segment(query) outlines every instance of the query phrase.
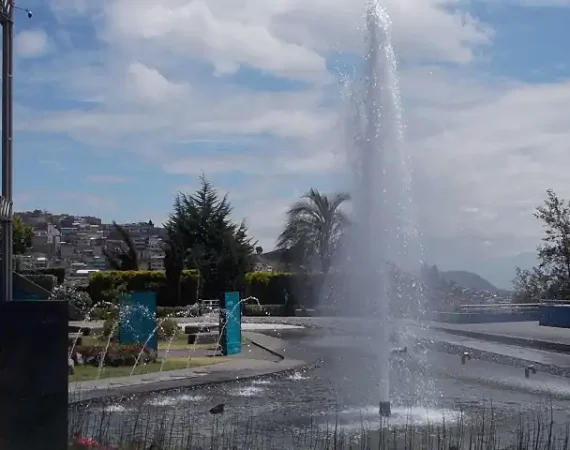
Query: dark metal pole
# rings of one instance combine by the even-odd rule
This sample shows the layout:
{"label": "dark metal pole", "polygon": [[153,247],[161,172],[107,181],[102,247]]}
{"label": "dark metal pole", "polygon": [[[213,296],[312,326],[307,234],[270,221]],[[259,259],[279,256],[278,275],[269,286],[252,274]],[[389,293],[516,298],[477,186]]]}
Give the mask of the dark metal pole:
{"label": "dark metal pole", "polygon": [[2,64],[2,193],[3,201],[10,205],[7,216],[2,218],[2,294],[1,301],[6,302],[12,301],[13,297],[12,279],[13,275],[13,233],[12,210],[11,205],[13,200],[12,183],[13,105],[13,46],[14,0],[3,1],[2,22],[3,29],[2,44],[3,49]]}

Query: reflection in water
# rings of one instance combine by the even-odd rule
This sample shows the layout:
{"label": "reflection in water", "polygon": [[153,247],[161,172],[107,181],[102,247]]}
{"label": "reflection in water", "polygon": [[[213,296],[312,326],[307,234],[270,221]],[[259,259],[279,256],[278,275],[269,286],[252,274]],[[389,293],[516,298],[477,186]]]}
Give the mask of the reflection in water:
{"label": "reflection in water", "polygon": [[[279,448],[306,448],[293,445],[292,430],[296,440],[318,429],[321,434],[336,427],[356,438],[380,439],[377,399],[375,360],[369,356],[373,349],[363,338],[339,336],[324,341],[318,336],[309,337],[305,335],[296,340],[290,337],[287,353],[294,357],[296,349],[319,354],[323,359],[323,365],[313,370],[264,379],[149,395],[116,404],[94,405],[84,409],[70,409],[70,432],[80,423],[87,436],[97,434],[102,421],[108,424],[115,436],[150,434],[164,429],[181,439],[190,432],[207,440],[211,433],[230,433],[234,440],[245,439],[254,426],[256,435],[290,443]],[[560,391],[569,387],[568,379],[548,376],[538,373],[529,379],[524,379],[524,371],[519,368],[472,360],[463,366],[459,356],[430,351],[417,358],[412,347],[404,364],[394,357],[390,372],[394,415],[386,425],[392,428],[412,423],[422,427],[445,423],[452,428],[479,420],[493,408],[493,418],[498,430],[507,432],[519,425],[521,414],[530,417],[538,411],[549,411],[556,423],[564,426],[570,422],[570,393],[551,399],[546,394],[553,385]],[[420,380],[429,380],[440,395],[426,399],[421,397],[415,388]],[[224,414],[213,416],[209,413],[211,407],[225,403]],[[333,344],[349,346],[351,351],[340,351]],[[424,355],[433,363],[428,366],[422,364]],[[265,450],[273,447],[256,447]]]}

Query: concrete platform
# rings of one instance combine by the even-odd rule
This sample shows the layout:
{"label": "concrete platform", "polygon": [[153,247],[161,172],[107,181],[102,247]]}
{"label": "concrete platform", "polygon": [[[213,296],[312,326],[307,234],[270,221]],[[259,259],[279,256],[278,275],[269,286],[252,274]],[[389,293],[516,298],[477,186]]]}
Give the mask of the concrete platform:
{"label": "concrete platform", "polygon": [[451,334],[512,345],[566,353],[570,353],[570,329],[540,326],[537,322],[517,322],[478,324],[451,324],[436,322],[431,322],[430,327],[435,330],[444,331]]}

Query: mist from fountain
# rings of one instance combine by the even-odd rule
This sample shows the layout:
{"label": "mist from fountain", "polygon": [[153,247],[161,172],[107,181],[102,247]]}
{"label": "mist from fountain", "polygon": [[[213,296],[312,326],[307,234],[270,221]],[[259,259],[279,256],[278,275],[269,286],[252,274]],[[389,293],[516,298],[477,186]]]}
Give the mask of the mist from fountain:
{"label": "mist from fountain", "polygon": [[350,309],[350,313],[365,317],[360,331],[365,333],[373,346],[376,360],[378,398],[382,415],[389,415],[390,399],[390,366],[391,302],[396,296],[402,307],[400,314],[418,316],[422,306],[421,295],[409,293],[415,289],[403,291],[400,286],[395,288],[389,264],[410,269],[419,266],[421,259],[421,247],[419,243],[412,198],[411,168],[404,144],[404,126],[397,63],[392,43],[390,16],[378,0],[367,0],[364,31],[366,46],[364,65],[361,77],[350,84],[350,108],[347,132],[347,158],[352,171],[352,217],[341,259],[341,272],[348,274],[346,307]]}

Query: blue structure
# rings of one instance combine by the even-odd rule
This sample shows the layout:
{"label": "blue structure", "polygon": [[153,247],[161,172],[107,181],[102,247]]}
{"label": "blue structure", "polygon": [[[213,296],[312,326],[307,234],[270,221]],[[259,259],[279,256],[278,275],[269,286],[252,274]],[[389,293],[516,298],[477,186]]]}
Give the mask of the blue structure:
{"label": "blue structure", "polygon": [[225,292],[220,311],[220,328],[222,348],[222,353],[225,355],[232,355],[241,353],[242,342],[241,329],[241,313],[240,296],[239,292]]}
{"label": "blue structure", "polygon": [[539,305],[539,325],[555,327],[570,328],[570,305]]}
{"label": "blue structure", "polygon": [[120,308],[119,337],[121,344],[145,344],[148,338],[147,346],[155,351],[158,349],[158,341],[156,331],[157,322],[156,317],[156,294],[153,292],[133,292],[122,299]]}
{"label": "blue structure", "polygon": [[13,274],[13,299],[18,301],[45,300],[49,299],[51,293],[47,290],[31,281],[27,278],[15,272]]}

